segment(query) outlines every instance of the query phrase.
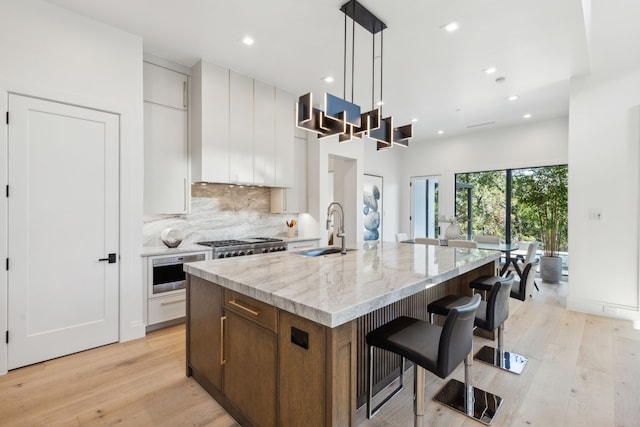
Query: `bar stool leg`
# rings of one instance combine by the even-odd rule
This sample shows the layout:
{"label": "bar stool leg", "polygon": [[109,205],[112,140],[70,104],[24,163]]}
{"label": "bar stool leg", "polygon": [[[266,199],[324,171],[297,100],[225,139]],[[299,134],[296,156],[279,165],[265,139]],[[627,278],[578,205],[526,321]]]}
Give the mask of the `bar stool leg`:
{"label": "bar stool leg", "polygon": [[504,340],[504,327],[502,323],[498,328],[497,349],[490,346],[484,346],[475,354],[474,359],[516,374],[521,374],[528,361],[526,357],[509,351],[505,351],[503,346]]}
{"label": "bar stool leg", "polygon": [[470,369],[470,365],[469,360],[471,360],[471,354],[465,358],[464,365],[465,365],[464,380],[464,409],[467,416],[474,417],[474,389],[470,382],[470,376],[471,378]]}
{"label": "bar stool leg", "polygon": [[425,398],[424,394],[425,380],[425,370],[422,366],[415,364],[414,367],[414,427],[422,427],[424,418]]}

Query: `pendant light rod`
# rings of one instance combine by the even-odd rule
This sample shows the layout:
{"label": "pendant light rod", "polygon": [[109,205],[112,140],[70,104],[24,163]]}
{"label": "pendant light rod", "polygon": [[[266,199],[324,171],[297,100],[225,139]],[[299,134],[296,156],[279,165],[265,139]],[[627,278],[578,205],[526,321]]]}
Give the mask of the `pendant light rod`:
{"label": "pendant light rod", "polygon": [[351,70],[351,101],[353,104],[354,92],[354,81],[355,60],[354,62],[355,54],[355,21],[352,20],[352,36],[351,41],[352,45]]}
{"label": "pendant light rod", "polygon": [[384,46],[383,37],[383,31],[380,31],[380,39],[381,37],[380,48],[381,52],[380,59],[380,101],[379,99],[380,105],[380,110],[382,115],[383,97],[383,50]]}
{"label": "pendant light rod", "polygon": [[346,99],[346,77],[347,73],[346,69],[347,63],[346,65],[347,55],[347,16],[345,13],[344,22],[344,44],[343,65],[343,99]]}

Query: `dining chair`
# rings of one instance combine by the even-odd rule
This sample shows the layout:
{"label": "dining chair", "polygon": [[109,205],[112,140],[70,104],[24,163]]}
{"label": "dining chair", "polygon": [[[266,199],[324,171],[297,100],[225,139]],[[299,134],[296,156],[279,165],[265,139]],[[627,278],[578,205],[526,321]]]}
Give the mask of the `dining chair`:
{"label": "dining chair", "polygon": [[515,282],[510,294],[511,297],[522,301],[526,300],[527,296],[532,296],[532,286],[535,286],[535,276],[537,269],[539,265],[539,259],[537,259],[532,262],[525,265],[520,280]]}
{"label": "dining chair", "polygon": [[467,240],[451,239],[453,240],[448,240],[448,245],[449,247],[470,248],[478,248],[477,242],[475,241]]}
{"label": "dining chair", "polygon": [[396,237],[396,242],[400,242],[404,240],[408,240],[408,235],[405,233],[396,233],[395,239]]}
{"label": "dining chair", "polygon": [[500,242],[500,237],[498,236],[484,235],[477,235],[479,236],[474,236],[473,240],[479,243],[494,243],[499,244]]}
{"label": "dining chair", "polygon": [[[535,241],[530,243],[529,241],[527,251],[525,255],[517,255],[516,257],[512,257],[511,260],[507,260],[509,264],[505,272],[515,271],[522,280],[523,272],[524,268],[529,264],[536,260],[536,253],[540,242]],[[532,278],[534,287],[538,290],[540,289]]]}
{"label": "dining chair", "polygon": [[414,240],[416,244],[420,244],[431,245],[440,246],[440,242],[439,239],[423,237],[419,237],[414,239]]}

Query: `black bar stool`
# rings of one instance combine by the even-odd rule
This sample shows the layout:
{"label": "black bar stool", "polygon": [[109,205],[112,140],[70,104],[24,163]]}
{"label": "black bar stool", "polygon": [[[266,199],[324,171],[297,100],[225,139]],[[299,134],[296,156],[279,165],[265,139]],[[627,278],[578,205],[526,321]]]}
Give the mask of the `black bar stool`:
{"label": "black bar stool", "polygon": [[[509,314],[509,300],[514,277],[510,275],[510,281],[497,280],[490,290],[487,300],[481,302],[475,318],[475,326],[491,332],[498,330],[498,349],[484,345],[475,355],[474,359],[517,374],[521,373],[528,361],[526,357],[507,351],[503,350],[503,332],[504,324]],[[471,297],[449,295],[429,304],[427,308],[430,316],[430,321],[433,321],[433,314],[447,315],[449,311],[457,306],[467,304]],[[497,276],[496,279],[503,279]]]}
{"label": "black bar stool", "polygon": [[500,283],[513,283],[514,277],[514,273],[509,273],[506,277],[486,275],[478,277],[470,282],[469,286],[474,294],[476,290],[483,291],[483,296],[485,300],[487,299],[486,292],[491,290],[495,284]]}
{"label": "black bar stool", "polygon": [[476,312],[480,304],[480,295],[469,298],[468,303],[451,309],[442,327],[420,320],[404,316],[399,317],[368,333],[366,337],[368,348],[368,364],[369,380],[367,386],[367,417],[371,418],[390,397],[385,398],[381,404],[372,409],[373,348],[377,347],[397,354],[415,363],[414,382],[414,426],[422,425],[424,412],[425,369],[444,379],[464,360],[465,364],[465,384],[453,379],[436,395],[435,400],[479,421],[489,424],[502,403],[502,398],[471,386],[468,360],[472,347],[473,326]]}

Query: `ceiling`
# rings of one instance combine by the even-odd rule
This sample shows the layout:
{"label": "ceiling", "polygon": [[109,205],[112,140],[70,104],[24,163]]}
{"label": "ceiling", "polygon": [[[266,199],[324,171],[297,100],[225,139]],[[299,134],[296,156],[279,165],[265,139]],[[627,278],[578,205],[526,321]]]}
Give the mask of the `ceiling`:
{"label": "ceiling", "polygon": [[[524,113],[530,113],[532,121],[561,116],[568,114],[570,77],[589,72],[591,65],[581,0],[361,0],[362,4],[388,25],[384,32],[383,115],[393,115],[395,125],[405,124],[416,118],[413,143],[495,127],[522,123]],[[48,0],[55,4],[142,37],[146,52],[190,67],[201,59],[275,85],[298,96],[312,91],[317,102],[326,91],[343,97],[343,57],[345,41],[344,15],[339,9],[346,0],[155,0]],[[368,111],[372,98],[372,35],[356,24],[354,64],[354,101]],[[450,34],[441,27],[455,19],[461,27]],[[242,40],[247,34],[256,40],[252,46],[243,45]],[[329,85],[320,79],[331,74],[336,80]],[[483,70],[496,66],[497,72],[488,76]],[[517,101],[508,101],[507,96],[519,94]],[[350,80],[347,86],[347,99],[351,98]],[[351,22],[346,40],[351,41]],[[498,77],[504,77],[504,83],[495,83]],[[374,88],[381,84],[376,76]]]}

